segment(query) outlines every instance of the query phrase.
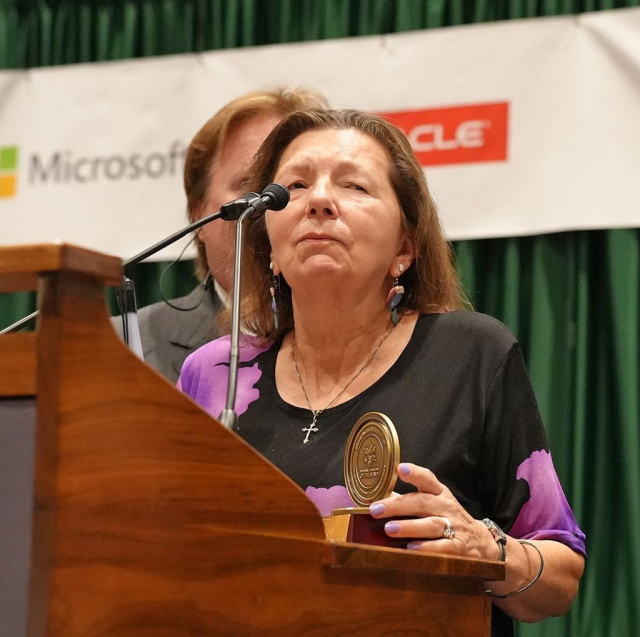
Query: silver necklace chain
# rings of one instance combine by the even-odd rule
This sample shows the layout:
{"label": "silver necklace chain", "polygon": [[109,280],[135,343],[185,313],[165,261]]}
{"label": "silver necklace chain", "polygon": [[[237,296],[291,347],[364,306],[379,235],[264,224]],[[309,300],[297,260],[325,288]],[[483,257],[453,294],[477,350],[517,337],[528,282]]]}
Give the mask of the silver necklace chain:
{"label": "silver necklace chain", "polygon": [[311,434],[320,431],[316,426],[318,417],[327,409],[337,401],[373,360],[381,347],[396,326],[395,324],[389,328],[373,351],[371,355],[357,372],[337,395],[323,408],[315,411],[311,406],[298,366],[295,354],[295,331],[294,333],[291,351],[291,355],[299,382],[309,408],[313,416],[313,422],[307,427],[301,430],[306,433],[304,444],[308,442]]}

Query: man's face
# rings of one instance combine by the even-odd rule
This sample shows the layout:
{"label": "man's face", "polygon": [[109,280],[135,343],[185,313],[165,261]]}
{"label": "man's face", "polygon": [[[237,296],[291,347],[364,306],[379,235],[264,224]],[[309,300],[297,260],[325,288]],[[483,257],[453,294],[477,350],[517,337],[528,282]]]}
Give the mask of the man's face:
{"label": "man's face", "polygon": [[[239,197],[246,192],[247,170],[255,154],[264,140],[275,126],[281,121],[282,117],[276,114],[263,114],[242,122],[230,130],[223,145],[219,150],[215,159],[209,185],[209,196],[199,215],[199,219],[218,211],[222,205]],[[199,232],[199,238],[205,244],[208,266],[213,276],[225,290],[230,291],[232,286],[234,247],[234,232],[235,224],[226,221],[218,220],[205,225]]]}

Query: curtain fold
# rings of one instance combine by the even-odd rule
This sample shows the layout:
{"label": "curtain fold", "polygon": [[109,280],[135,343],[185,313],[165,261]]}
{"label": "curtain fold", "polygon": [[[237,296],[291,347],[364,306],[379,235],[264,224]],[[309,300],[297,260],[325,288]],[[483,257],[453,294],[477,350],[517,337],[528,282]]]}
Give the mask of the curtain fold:
{"label": "curtain fold", "polygon": [[389,33],[429,28],[503,20],[566,14],[639,5],[639,0],[290,0],[0,0],[0,67],[4,69],[123,59],[267,44]]}
{"label": "curtain fold", "polygon": [[[516,627],[520,636],[640,635],[640,496],[640,229],[561,233],[541,236],[456,242],[454,250],[465,288],[476,309],[501,319],[520,339],[552,446],[555,464],[571,505],[587,537],[588,563],[580,593],[568,616]],[[0,0],[0,68],[5,69],[121,59],[274,43],[387,33],[443,26],[637,6],[640,0],[228,0],[76,0]],[[167,264],[149,263],[132,269],[140,306],[159,300],[160,274]],[[35,309],[35,297],[30,294],[0,295],[0,330]],[[181,262],[170,268],[162,280],[164,295],[172,298],[188,292],[195,284],[190,263]],[[110,309],[116,310],[112,293],[108,294]]]}

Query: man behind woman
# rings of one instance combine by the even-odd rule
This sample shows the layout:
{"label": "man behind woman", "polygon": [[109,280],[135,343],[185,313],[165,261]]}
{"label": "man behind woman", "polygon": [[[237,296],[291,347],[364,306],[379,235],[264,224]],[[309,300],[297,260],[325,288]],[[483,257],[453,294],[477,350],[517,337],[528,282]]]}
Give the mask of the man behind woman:
{"label": "man behind woman", "polygon": [[[261,90],[244,95],[227,104],[202,126],[189,145],[184,168],[184,187],[187,198],[187,213],[189,223],[217,211],[221,205],[238,197],[247,191],[247,170],[255,153],[268,134],[283,117],[298,110],[327,107],[325,98],[314,90],[303,88],[278,88],[271,90]],[[144,361],[175,383],[185,358],[198,348],[219,336],[216,318],[232,286],[233,252],[233,224],[222,221],[215,221],[201,228],[197,237],[196,275],[203,283],[184,297],[167,302],[163,301],[141,309],[138,313]]]}

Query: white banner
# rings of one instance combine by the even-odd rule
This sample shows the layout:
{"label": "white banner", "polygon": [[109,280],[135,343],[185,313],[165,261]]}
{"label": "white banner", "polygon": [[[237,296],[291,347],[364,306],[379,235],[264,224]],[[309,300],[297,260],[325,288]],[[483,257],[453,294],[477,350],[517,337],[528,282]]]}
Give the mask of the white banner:
{"label": "white banner", "polygon": [[[185,202],[181,179],[184,151],[195,132],[223,104],[247,91],[283,84],[313,86],[324,92],[335,108],[351,107],[386,114],[406,130],[425,170],[450,239],[524,235],[576,229],[640,227],[640,8],[557,18],[533,19],[390,35],[241,49],[203,54],[0,73],[0,245],[62,239],[127,258],[185,224]],[[167,259],[178,254],[178,246],[155,257]]]}

